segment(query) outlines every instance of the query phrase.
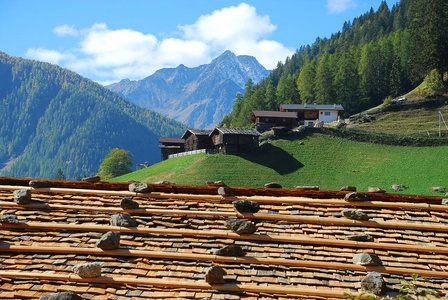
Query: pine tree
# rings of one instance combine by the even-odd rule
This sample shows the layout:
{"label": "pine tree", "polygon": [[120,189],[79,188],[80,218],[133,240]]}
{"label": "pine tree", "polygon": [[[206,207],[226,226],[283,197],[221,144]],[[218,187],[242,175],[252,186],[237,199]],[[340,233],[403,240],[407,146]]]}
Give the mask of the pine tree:
{"label": "pine tree", "polygon": [[55,179],[58,180],[65,180],[65,176],[61,168],[59,168],[56,174],[56,175]]}
{"label": "pine tree", "polygon": [[300,99],[301,99],[303,103],[311,103],[315,102],[316,97],[315,96],[315,92],[314,83],[316,74],[315,69],[314,63],[307,63],[301,70],[299,76],[297,80],[297,87],[299,91],[300,95]]}
{"label": "pine tree", "polygon": [[319,60],[316,73],[315,88],[316,102],[322,104],[331,103],[334,97],[333,87],[332,85],[333,79],[333,75],[329,65],[329,56],[330,55],[326,54]]}

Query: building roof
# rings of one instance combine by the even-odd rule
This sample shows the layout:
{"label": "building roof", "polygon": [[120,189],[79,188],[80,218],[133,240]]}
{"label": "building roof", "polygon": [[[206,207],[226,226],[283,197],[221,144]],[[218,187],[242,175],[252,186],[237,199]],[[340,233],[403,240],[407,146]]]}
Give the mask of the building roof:
{"label": "building roof", "polygon": [[181,138],[177,137],[160,137],[159,142],[159,143],[168,144],[184,144],[185,142],[185,140]]}
{"label": "building roof", "polygon": [[221,132],[224,135],[244,135],[257,136],[261,136],[261,135],[257,130],[253,129],[249,129],[231,128],[221,128],[217,127],[209,134],[211,135],[217,131]]}
{"label": "building roof", "polygon": [[[28,179],[2,177],[0,181],[0,212],[3,216],[0,225],[0,299],[35,299],[55,292],[73,291],[85,299],[263,299],[270,300],[300,297],[317,299],[342,298],[344,292],[355,294],[361,293],[361,281],[370,271],[380,272],[390,292],[398,292],[397,284],[403,279],[411,280],[411,274],[418,274],[430,278],[429,282],[416,280],[417,287],[440,289],[444,294],[448,292],[447,274],[448,248],[448,215],[446,205],[441,205],[442,197],[414,196],[383,193],[360,193],[369,197],[366,201],[347,201],[342,198],[350,192],[338,192],[301,189],[248,188],[230,187],[235,197],[218,196],[216,186],[188,186],[171,184],[153,184],[154,193],[142,193],[128,192],[128,183],[92,183],[73,181],[48,181],[49,188],[31,188],[32,200],[30,204],[17,204],[14,200],[14,190],[29,189]],[[251,234],[236,234],[223,225],[227,219],[241,219],[255,222],[257,231]],[[116,250],[102,250],[94,244],[107,231],[120,232],[120,247]],[[76,265],[89,262],[102,262],[101,277],[90,278],[77,275],[73,271]],[[261,209],[256,213],[238,213],[231,202],[239,199],[247,199],[258,203]],[[212,266],[220,266],[226,273],[223,284],[210,284],[205,281],[205,271]],[[119,213],[130,215],[137,221],[137,227],[110,226],[111,215]],[[383,263],[379,266],[353,264],[352,258],[359,253],[375,254]],[[213,251],[227,245],[241,246],[246,253],[238,256],[214,255]],[[370,219],[365,221],[348,219],[341,215],[344,208],[366,213]],[[122,209],[119,204],[122,197],[131,198],[141,204],[138,209]],[[369,242],[349,240],[347,236],[369,234],[373,240]],[[20,223],[7,223],[4,215],[15,215]]]}
{"label": "building roof", "polygon": [[184,134],[183,133],[182,139],[186,140],[189,136],[193,134],[193,135],[200,136],[208,136],[211,132],[211,130],[207,130],[193,129],[187,129]]}
{"label": "building roof", "polygon": [[293,112],[275,111],[252,111],[255,117],[267,117],[286,118],[291,118],[295,119],[297,118],[297,114]]}
{"label": "building roof", "polygon": [[341,106],[343,105],[335,104],[281,104],[281,108],[284,110],[336,110],[341,111],[345,109]]}

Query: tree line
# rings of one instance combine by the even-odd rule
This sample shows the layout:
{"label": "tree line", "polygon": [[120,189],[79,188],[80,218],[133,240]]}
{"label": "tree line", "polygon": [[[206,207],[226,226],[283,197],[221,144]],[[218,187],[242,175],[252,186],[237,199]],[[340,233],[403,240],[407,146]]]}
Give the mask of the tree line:
{"label": "tree line", "polygon": [[350,22],[345,22],[341,31],[328,38],[318,38],[312,45],[302,46],[291,57],[287,57],[284,63],[280,62],[267,79],[255,86],[250,79],[246,84],[245,92],[236,96],[233,111],[222,120],[220,126],[235,127],[250,127],[249,118],[252,110],[278,110],[280,104],[316,103],[321,104],[341,104],[345,109],[344,114],[347,116],[381,104],[386,97],[397,97],[413,89],[434,69],[441,80],[448,69],[448,0],[402,0],[390,10],[386,2],[382,2],[377,11],[371,10]]}

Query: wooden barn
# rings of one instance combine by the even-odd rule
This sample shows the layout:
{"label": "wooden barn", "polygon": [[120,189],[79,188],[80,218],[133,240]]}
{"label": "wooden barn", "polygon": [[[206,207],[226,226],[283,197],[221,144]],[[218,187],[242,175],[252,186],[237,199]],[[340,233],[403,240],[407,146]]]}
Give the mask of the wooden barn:
{"label": "wooden barn", "polygon": [[202,149],[213,149],[214,147],[209,136],[211,132],[210,130],[187,129],[185,133],[184,133],[182,137],[185,141],[185,151],[192,151]]}
{"label": "wooden barn", "polygon": [[177,137],[162,137],[158,141],[162,144],[158,146],[161,150],[161,159],[162,161],[168,159],[168,155],[179,153],[184,151],[185,140],[181,138]]}
{"label": "wooden barn", "polygon": [[210,136],[214,146],[218,151],[218,153],[224,154],[239,153],[245,153],[250,152],[257,148],[259,143],[259,137],[261,134],[257,131],[253,129],[246,129],[224,128],[220,128],[216,127],[210,134]]}
{"label": "wooden barn", "polygon": [[257,110],[251,112],[250,122],[254,124],[254,129],[261,133],[271,130],[272,127],[284,127],[290,129],[297,127],[299,125],[297,119],[297,114],[293,112],[279,111],[261,111]]}

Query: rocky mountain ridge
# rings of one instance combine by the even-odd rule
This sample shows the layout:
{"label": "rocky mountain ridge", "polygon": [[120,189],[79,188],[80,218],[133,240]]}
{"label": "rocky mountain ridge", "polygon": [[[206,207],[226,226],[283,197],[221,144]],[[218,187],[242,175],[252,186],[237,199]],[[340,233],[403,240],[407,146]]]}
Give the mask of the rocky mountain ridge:
{"label": "rocky mountain ridge", "polygon": [[250,77],[255,84],[270,74],[254,57],[245,55],[237,56],[230,51],[226,51],[210,63],[193,68],[189,68],[183,65],[173,68],[164,68],[141,80],[133,81],[126,79],[105,87],[121,96],[138,105],[158,112],[168,117],[186,124],[191,127],[202,129],[215,127],[225,115],[231,112],[236,94],[244,92],[244,86]]}

